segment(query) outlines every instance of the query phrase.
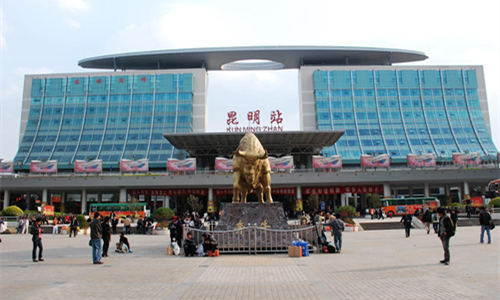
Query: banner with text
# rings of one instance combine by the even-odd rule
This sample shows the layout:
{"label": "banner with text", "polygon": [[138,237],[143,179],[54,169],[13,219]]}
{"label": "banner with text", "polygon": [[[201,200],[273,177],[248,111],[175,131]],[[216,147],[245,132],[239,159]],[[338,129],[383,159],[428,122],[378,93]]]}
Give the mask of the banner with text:
{"label": "banner with text", "polygon": [[[284,188],[271,188],[271,193],[274,195],[296,195],[296,188],[294,187],[286,187]],[[214,195],[217,196],[233,195],[233,189],[231,188],[220,188],[218,189],[214,189]],[[256,192],[254,190],[251,194]]]}
{"label": "banner with text", "polygon": [[390,165],[390,158],[388,154],[383,154],[375,156],[369,155],[361,155],[361,166],[366,167],[389,167]]}
{"label": "banner with text", "polygon": [[233,160],[222,157],[216,157],[215,162],[215,168],[216,170],[231,171],[233,170]]}
{"label": "banner with text", "polygon": [[194,158],[189,158],[187,159],[182,160],[172,159],[168,159],[167,164],[167,170],[172,171],[195,171],[196,169],[196,159]]}
{"label": "banner with text", "polygon": [[419,155],[415,154],[408,154],[407,157],[408,166],[421,167],[431,167],[436,166],[436,160],[434,154],[430,153],[426,153],[426,154]]}
{"label": "banner with text", "polygon": [[12,162],[0,162],[0,173],[14,173],[14,163]]}
{"label": "banner with text", "polygon": [[148,172],[149,170],[149,163],[148,159],[144,158],[144,159],[135,160],[131,160],[123,159],[120,162],[120,171],[123,172]]}
{"label": "banner with text", "polygon": [[307,195],[311,194],[322,195],[340,194],[349,193],[357,194],[372,193],[382,193],[382,185],[368,186],[345,186],[323,187],[302,187],[302,194]]}
{"label": "banner with text", "polygon": [[313,166],[314,168],[333,169],[342,168],[342,159],[341,155],[336,155],[328,157],[318,156],[313,156]]}
{"label": "banner with text", "polygon": [[284,156],[279,158],[273,157],[269,156],[271,157],[268,157],[271,169],[273,170],[286,169],[293,169],[294,167],[293,156]]}
{"label": "banner with text", "polygon": [[98,160],[87,161],[81,160],[76,160],[74,166],[74,172],[83,173],[101,173],[102,171],[102,160],[98,159]]}
{"label": "banner with text", "polygon": [[30,162],[30,172],[33,173],[56,173],[57,171],[57,161],[55,160],[51,160],[43,162],[35,160]]}
{"label": "banner with text", "polygon": [[128,192],[131,196],[147,195],[148,196],[176,196],[191,195],[208,196],[208,189],[204,188],[183,189],[181,188],[179,189],[129,189]]}
{"label": "banner with text", "polygon": [[480,153],[478,152],[474,152],[472,153],[457,153],[453,154],[453,161],[455,165],[479,165],[481,162]]}

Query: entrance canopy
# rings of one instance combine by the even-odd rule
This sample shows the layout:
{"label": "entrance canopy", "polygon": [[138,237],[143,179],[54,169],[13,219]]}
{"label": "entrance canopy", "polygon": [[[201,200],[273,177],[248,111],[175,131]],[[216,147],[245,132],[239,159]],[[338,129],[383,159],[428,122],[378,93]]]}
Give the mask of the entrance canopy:
{"label": "entrance canopy", "polygon": [[[254,132],[260,141],[264,148],[268,151],[269,155],[276,156],[295,154],[320,154],[322,148],[332,145],[343,135],[344,131],[286,131],[284,132]],[[179,149],[186,150],[191,157],[208,156],[220,156],[231,157],[238,146],[241,139],[246,132],[236,133],[223,132],[221,133],[172,133],[164,134],[164,136],[175,148]]]}

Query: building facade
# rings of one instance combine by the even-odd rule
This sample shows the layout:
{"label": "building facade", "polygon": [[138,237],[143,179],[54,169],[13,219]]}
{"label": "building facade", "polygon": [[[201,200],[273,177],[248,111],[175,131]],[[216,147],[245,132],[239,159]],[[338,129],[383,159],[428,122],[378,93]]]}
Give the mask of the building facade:
{"label": "building facade", "polygon": [[25,81],[19,149],[14,161],[18,169],[29,169],[30,160],[57,160],[59,169],[72,169],[75,160],[85,160],[102,159],[104,167],[117,169],[120,159],[148,159],[152,168],[165,168],[167,158],[183,158],[186,153],[173,148],[163,136],[163,133],[182,132],[204,132],[206,127],[206,94],[207,78],[205,69],[184,69],[132,72],[84,73],[39,75],[26,75]]}
{"label": "building facade", "polygon": [[[212,162],[199,163],[196,171],[189,173],[166,172],[167,158],[185,158],[187,151],[175,148],[163,135],[173,133],[190,133],[203,135],[207,127],[207,70],[254,70],[299,69],[300,128],[306,136],[311,131],[339,131],[344,133],[336,143],[320,150],[322,146],[301,156],[294,172],[277,172],[272,174],[273,197],[293,211],[296,203],[319,197],[332,208],[349,204],[365,208],[368,204],[366,195],[374,193],[384,197],[426,195],[460,202],[471,195],[481,195],[490,180],[500,177],[497,150],[492,141],[483,70],[481,66],[420,66],[399,64],[424,60],[428,57],[422,52],[395,49],[309,46],[278,46],[166,50],[108,55],[80,60],[79,65],[85,68],[115,70],[108,72],[88,72],[65,74],[25,75],[19,146],[14,162],[14,172],[0,174],[0,194],[4,207],[14,203],[31,210],[40,204],[54,204],[57,210],[87,213],[91,202],[127,202],[133,198],[147,202],[151,211],[161,206],[185,209],[188,196],[195,195],[206,205],[208,201],[231,202],[232,174],[211,171]],[[312,168],[311,156],[322,152],[323,156],[342,155],[343,168],[336,171],[327,172]],[[387,154],[391,156],[391,168],[368,170],[360,167],[360,157],[364,154]],[[125,174],[118,173],[120,159],[138,160],[143,158],[149,159],[150,174]],[[407,154],[434,153],[438,163],[435,167],[415,170],[406,166]],[[102,159],[104,174],[73,174],[75,160]],[[470,168],[451,164],[453,153],[479,152],[484,164]],[[222,134],[217,146],[209,149],[201,148],[197,159],[211,160],[221,154],[223,146],[236,148],[236,143],[228,144],[226,135]],[[30,161],[51,161],[58,161],[58,174],[29,173]],[[288,152],[298,151],[296,143],[288,146]],[[268,60],[251,64],[246,60]]]}
{"label": "building facade", "polygon": [[407,154],[433,153],[439,161],[451,161],[453,153],[479,152],[483,160],[496,160],[497,150],[492,141],[483,72],[481,66],[305,66],[300,68],[301,88],[300,106],[302,119],[301,130],[344,130],[345,134],[336,144],[323,150],[324,156],[340,154],[346,163],[358,163],[362,154],[389,154],[393,163],[406,163]]}

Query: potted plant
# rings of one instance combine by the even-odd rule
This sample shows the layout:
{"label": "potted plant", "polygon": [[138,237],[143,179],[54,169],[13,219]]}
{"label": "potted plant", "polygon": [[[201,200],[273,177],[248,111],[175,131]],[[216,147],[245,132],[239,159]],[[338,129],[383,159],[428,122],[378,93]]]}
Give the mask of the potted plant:
{"label": "potted plant", "polygon": [[88,234],[88,231],[89,225],[87,221],[87,220],[84,215],[77,215],[77,217],[76,217],[80,228],[83,229],[83,234],[86,235]]}

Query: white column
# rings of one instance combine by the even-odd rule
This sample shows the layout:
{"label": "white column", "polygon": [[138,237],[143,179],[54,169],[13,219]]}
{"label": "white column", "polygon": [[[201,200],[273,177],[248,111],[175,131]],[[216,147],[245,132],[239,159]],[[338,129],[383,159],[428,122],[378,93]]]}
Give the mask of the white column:
{"label": "white column", "polygon": [[85,214],[86,212],[87,193],[87,192],[84,188],[81,193],[81,214]]}
{"label": "white column", "polygon": [[9,204],[10,192],[8,190],[4,190],[3,208],[5,209],[5,208],[10,205]]}
{"label": "white column", "polygon": [[127,201],[127,190],[125,188],[121,188],[120,191],[119,198],[119,202],[122,203],[126,203]]}
{"label": "white column", "polygon": [[213,201],[213,188],[211,187],[209,187],[208,192],[208,201]]}
{"label": "white column", "polygon": [[424,183],[424,196],[426,197],[430,197],[430,188],[429,183]]}
{"label": "white column", "polygon": [[468,182],[464,182],[463,185],[464,183],[464,195],[462,196],[467,197],[470,193],[469,186]]}
{"label": "white column", "polygon": [[48,191],[47,189],[43,189],[42,194],[42,204],[47,204],[48,200]]}
{"label": "white column", "polygon": [[347,198],[347,194],[343,193],[345,194],[341,194],[341,206],[346,206]]}
{"label": "white column", "polygon": [[386,198],[390,198],[391,196],[391,188],[389,184],[388,183],[384,183],[383,186],[383,197]]}
{"label": "white column", "polygon": [[301,186],[297,186],[296,189],[297,199],[302,199],[302,197]]}
{"label": "white column", "polygon": [[171,196],[165,196],[165,200],[163,202],[163,206],[165,207],[169,207],[170,197]]}

